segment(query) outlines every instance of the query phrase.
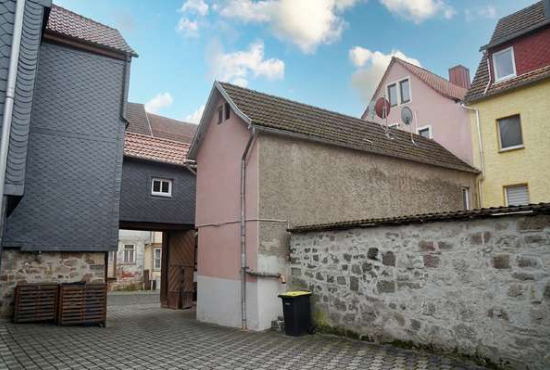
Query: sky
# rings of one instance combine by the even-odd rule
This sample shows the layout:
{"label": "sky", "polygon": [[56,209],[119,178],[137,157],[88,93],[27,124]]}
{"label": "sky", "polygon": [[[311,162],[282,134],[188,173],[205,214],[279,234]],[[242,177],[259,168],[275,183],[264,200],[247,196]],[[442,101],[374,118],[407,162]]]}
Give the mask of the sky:
{"label": "sky", "polygon": [[139,56],[132,61],[129,101],[146,104],[147,111],[180,120],[198,123],[214,81],[220,80],[353,116],[360,116],[393,54],[411,61],[447,79],[449,67],[460,64],[469,68],[473,77],[481,56],[478,48],[487,43],[499,18],[532,4],[536,0],[53,0],[56,4],[118,29]]}

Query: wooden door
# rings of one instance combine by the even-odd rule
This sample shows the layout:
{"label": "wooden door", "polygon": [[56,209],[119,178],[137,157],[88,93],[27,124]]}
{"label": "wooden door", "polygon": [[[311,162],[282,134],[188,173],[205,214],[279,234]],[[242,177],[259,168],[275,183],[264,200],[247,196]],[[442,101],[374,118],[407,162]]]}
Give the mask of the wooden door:
{"label": "wooden door", "polygon": [[[187,308],[192,307],[192,302],[194,290],[193,277],[194,273],[195,251],[195,230],[190,231],[171,231],[164,234],[168,237],[163,239],[163,264],[162,278],[165,280],[162,285],[165,294],[161,291],[161,301],[164,307],[176,309]],[[164,243],[164,239],[167,239],[167,243]],[[168,253],[164,253],[165,248]]]}

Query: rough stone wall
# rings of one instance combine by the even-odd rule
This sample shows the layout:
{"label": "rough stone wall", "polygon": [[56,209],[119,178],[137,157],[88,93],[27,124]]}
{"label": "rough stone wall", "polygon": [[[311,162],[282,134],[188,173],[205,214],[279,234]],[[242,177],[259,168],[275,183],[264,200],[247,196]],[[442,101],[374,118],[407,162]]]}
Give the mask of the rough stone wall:
{"label": "rough stone wall", "polygon": [[378,342],[396,342],[420,345],[433,350],[464,355],[504,366],[508,363],[520,369],[545,369],[550,368],[550,215],[527,217],[508,217],[478,220],[434,223],[297,234],[291,236],[291,272],[290,287],[295,288],[307,288],[313,291],[313,314],[318,327],[356,335]]}
{"label": "rough stone wall", "polygon": [[11,316],[13,309],[14,288],[20,282],[36,283],[41,282],[77,282],[81,281],[92,282],[104,282],[105,274],[105,253],[98,252],[94,253],[60,252],[46,252],[39,254],[31,252],[23,252],[13,249],[4,249],[2,256],[2,268],[1,283],[2,303],[0,316],[5,317]]}

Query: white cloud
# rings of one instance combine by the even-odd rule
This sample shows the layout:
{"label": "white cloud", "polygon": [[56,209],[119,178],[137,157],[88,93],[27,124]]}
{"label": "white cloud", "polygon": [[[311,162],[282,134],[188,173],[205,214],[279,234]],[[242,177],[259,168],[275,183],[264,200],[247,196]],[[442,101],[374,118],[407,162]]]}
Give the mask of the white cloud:
{"label": "white cloud", "polygon": [[201,105],[196,111],[191,114],[187,116],[186,115],[185,121],[188,122],[196,124],[199,124],[203,114],[204,113],[205,105]]}
{"label": "white cloud", "polygon": [[404,18],[412,21],[417,24],[419,24],[428,19],[442,14],[446,19],[451,19],[456,14],[456,10],[448,4],[446,0],[379,0],[390,12]]}
{"label": "white cloud", "polygon": [[270,80],[283,79],[285,66],[284,62],[278,59],[264,59],[264,46],[263,42],[259,41],[250,45],[248,50],[231,53],[224,53],[220,46],[210,53],[208,59],[213,77],[218,80],[230,82],[242,86],[247,86],[249,77],[264,77]]}
{"label": "white cloud", "polygon": [[217,7],[221,15],[225,17],[238,19],[245,22],[268,23],[277,38],[294,43],[305,53],[313,53],[320,44],[329,44],[339,39],[346,24],[341,13],[363,0],[262,0],[258,1],[246,0],[229,0]]}
{"label": "white cloud", "polygon": [[392,50],[390,54],[385,54],[379,51],[373,51],[358,46],[353,48],[349,52],[349,57],[351,62],[358,68],[352,76],[352,86],[357,89],[364,103],[370,102],[373,94],[388,66],[394,56],[420,67],[420,62],[416,59],[407,56],[399,50]]}
{"label": "white cloud", "polygon": [[197,21],[192,21],[187,18],[183,17],[179,20],[176,30],[185,37],[193,37],[198,36],[199,24]]}
{"label": "white cloud", "polygon": [[196,13],[201,16],[206,16],[208,13],[209,9],[209,5],[204,2],[206,1],[202,0],[189,0],[185,1],[179,11],[183,13],[187,12],[191,12]]}
{"label": "white cloud", "polygon": [[494,6],[490,5],[487,5],[487,6],[479,8],[473,9],[465,9],[464,13],[466,21],[469,22],[473,21],[479,18],[483,18],[494,19],[497,17],[497,10]]}
{"label": "white cloud", "polygon": [[173,98],[171,94],[167,92],[157,94],[154,98],[153,98],[145,103],[145,108],[147,112],[152,113],[156,113],[160,110],[168,107],[173,104]]}

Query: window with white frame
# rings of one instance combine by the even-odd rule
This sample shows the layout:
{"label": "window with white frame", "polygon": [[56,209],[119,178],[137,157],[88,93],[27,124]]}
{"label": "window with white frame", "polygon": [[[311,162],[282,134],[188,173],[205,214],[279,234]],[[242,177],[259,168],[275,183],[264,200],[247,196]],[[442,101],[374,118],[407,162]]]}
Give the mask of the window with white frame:
{"label": "window with white frame", "polygon": [[400,100],[401,104],[405,104],[411,101],[410,84],[410,83],[409,79],[406,79],[399,82]]}
{"label": "window with white frame", "polygon": [[523,143],[520,114],[500,119],[497,120],[498,132],[500,147],[501,150],[507,150],[521,148],[523,147]]}
{"label": "window with white frame", "polygon": [[468,187],[463,187],[462,190],[462,196],[463,206],[464,210],[470,210],[470,191]]}
{"label": "window with white frame", "polygon": [[135,263],[135,245],[124,245],[123,253],[123,262],[126,264],[131,264]]}
{"label": "window with white frame", "polygon": [[431,125],[426,125],[428,126],[419,127],[417,130],[417,134],[423,137],[430,139],[432,139],[432,132]]}
{"label": "window with white frame", "polygon": [[387,125],[391,128],[393,128],[398,129],[399,127],[399,123],[394,123]]}
{"label": "window with white frame", "polygon": [[504,189],[506,205],[509,206],[524,205],[529,204],[529,192],[527,183],[518,185],[505,186]]}
{"label": "window with white frame", "polygon": [[158,270],[162,269],[161,268],[162,256],[162,249],[160,248],[154,248],[153,251],[153,269]]}
{"label": "window with white frame", "polygon": [[513,47],[511,47],[494,53],[492,57],[493,61],[493,67],[495,75],[495,81],[497,82],[511,78],[516,77],[516,70]]}
{"label": "window with white frame", "polygon": [[172,195],[172,180],[170,179],[154,178],[153,177],[152,182],[151,194],[156,196],[160,196],[171,197]]}
{"label": "window with white frame", "polygon": [[398,105],[398,99],[397,84],[393,83],[393,84],[387,86],[388,93],[387,91],[388,97],[388,102],[389,100],[391,106],[393,107]]}

